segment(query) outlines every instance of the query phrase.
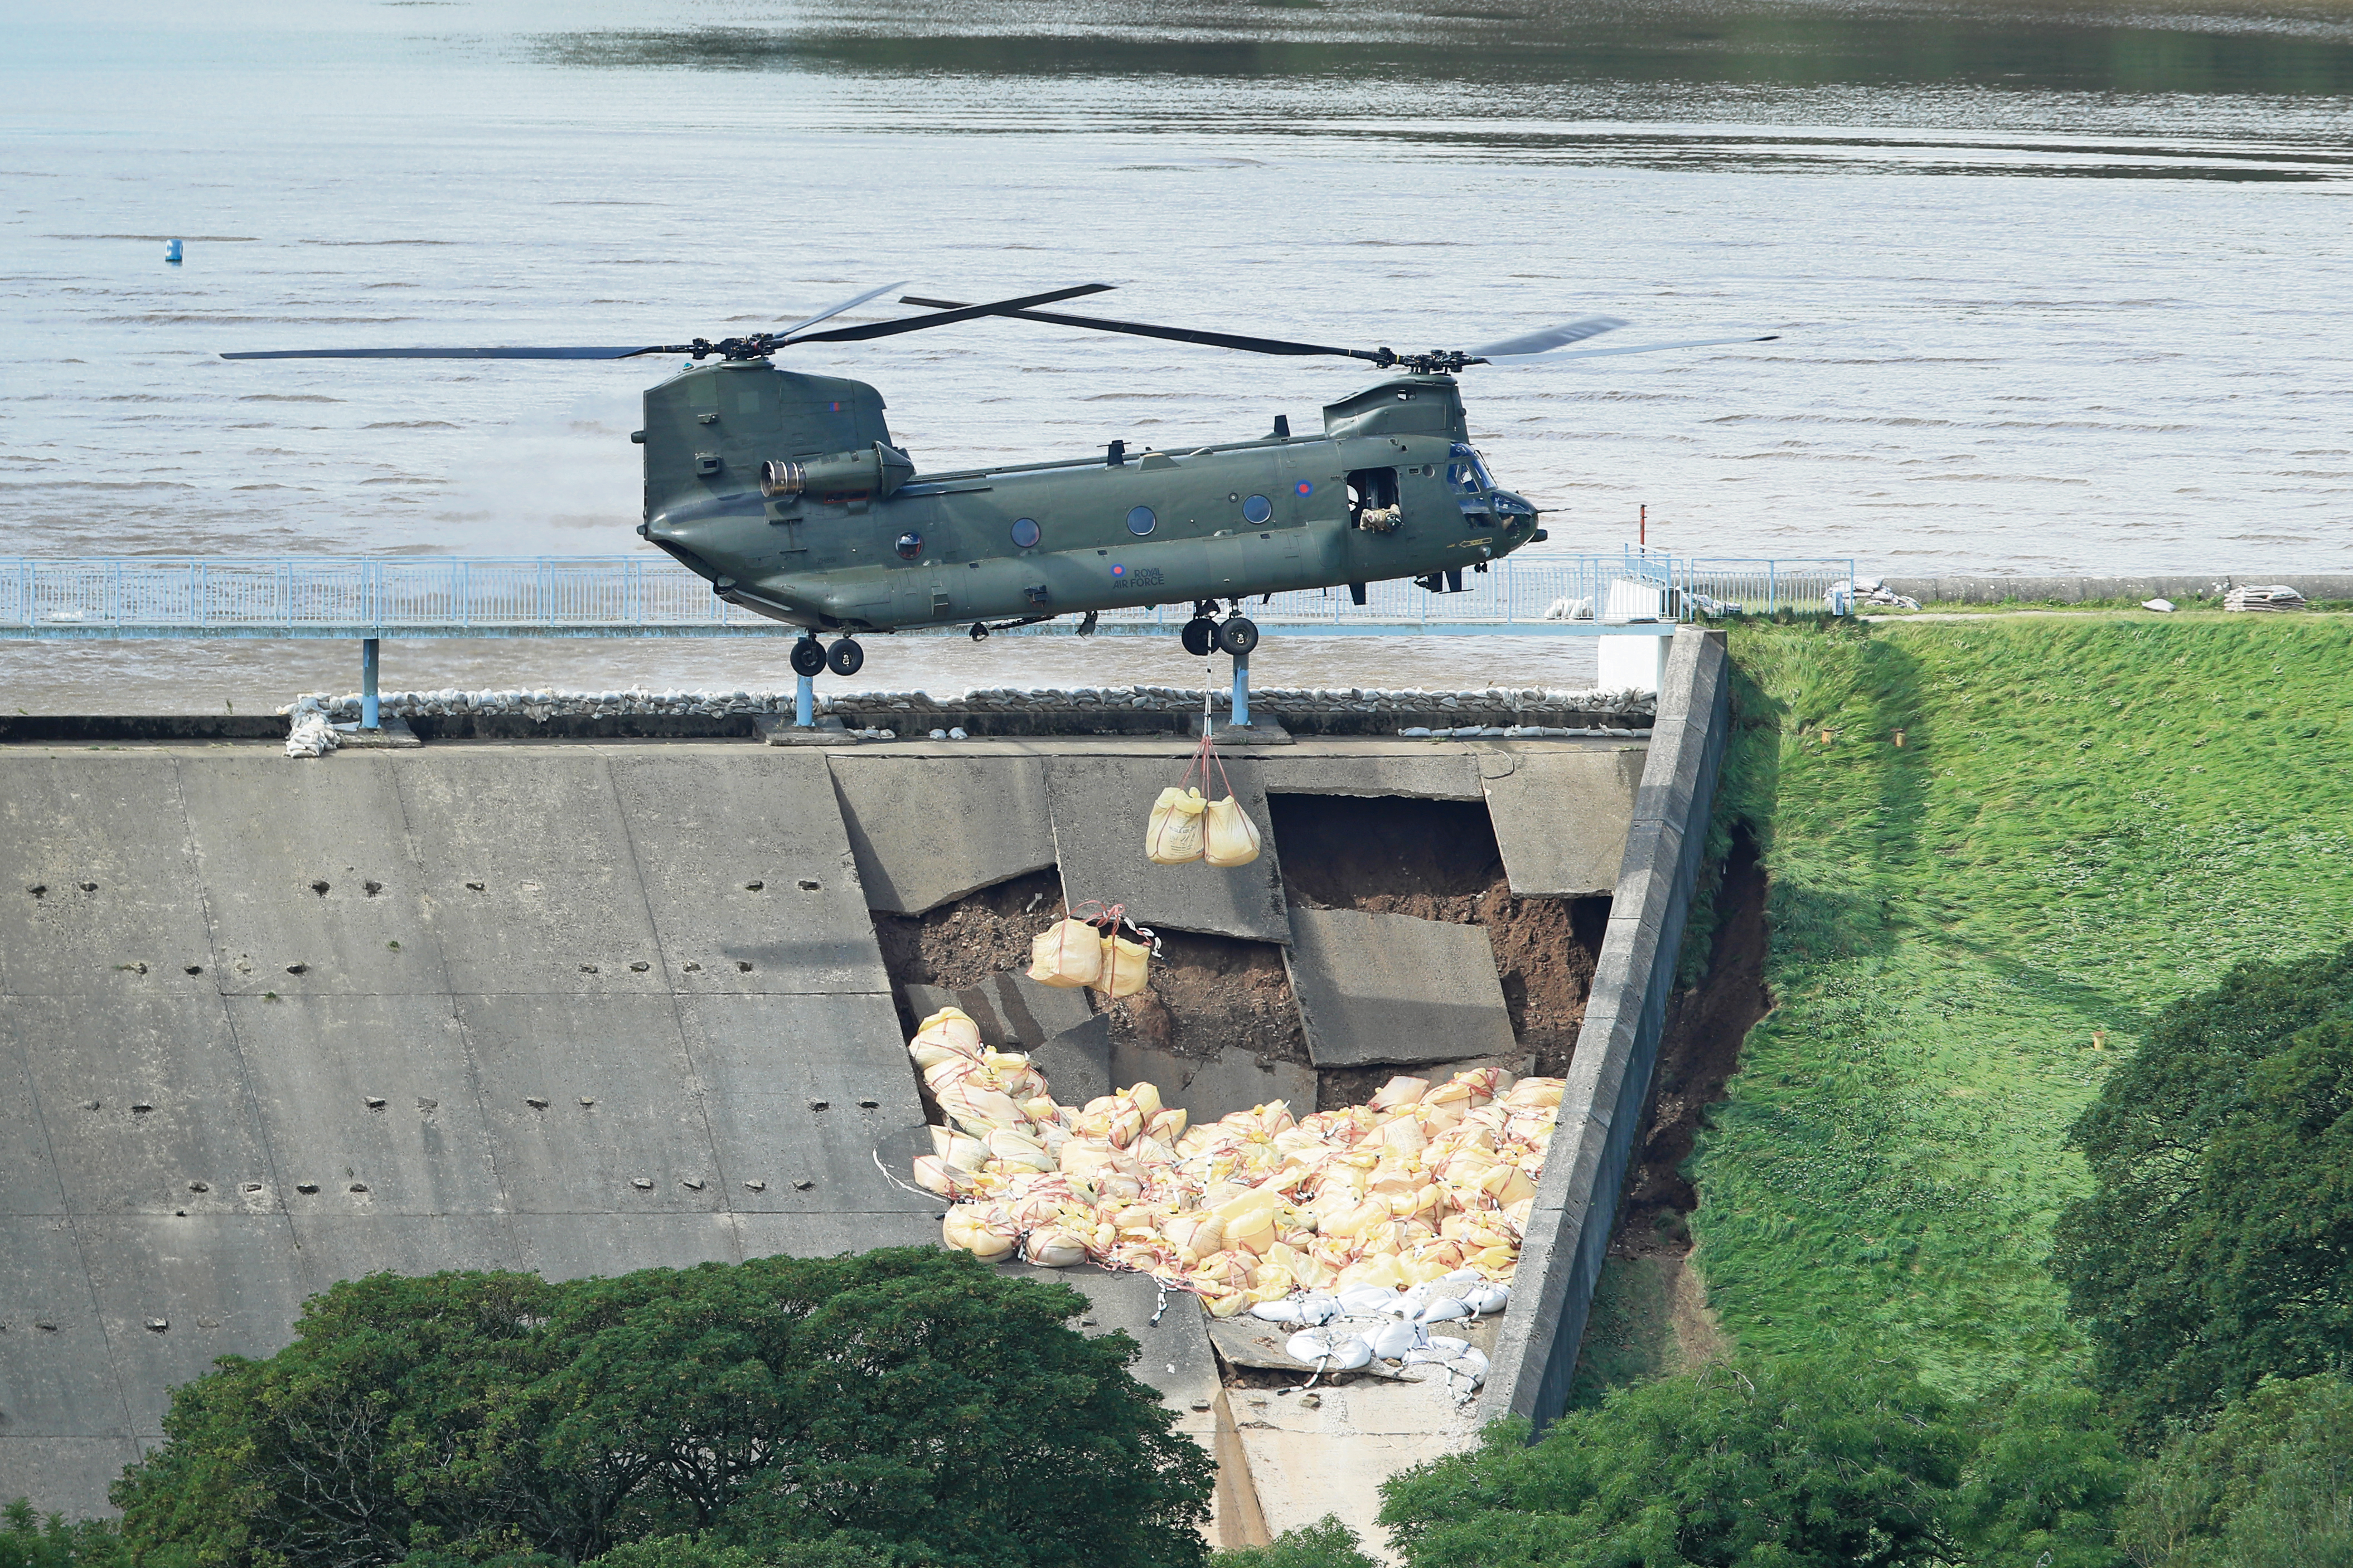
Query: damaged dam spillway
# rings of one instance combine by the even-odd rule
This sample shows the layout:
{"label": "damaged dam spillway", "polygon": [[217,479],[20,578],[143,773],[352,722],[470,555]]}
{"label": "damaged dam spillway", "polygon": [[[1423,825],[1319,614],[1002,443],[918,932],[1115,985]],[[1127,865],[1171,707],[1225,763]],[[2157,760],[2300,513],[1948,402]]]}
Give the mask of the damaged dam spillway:
{"label": "damaged dam spillway", "polygon": [[[1558,1406],[1591,1279],[1577,1283],[1588,1206],[1605,1233],[1649,1069],[1637,1037],[1680,927],[1722,727],[1721,642],[1684,633],[1653,739],[1444,742],[1331,734],[1227,760],[1235,793],[1266,833],[1266,853],[1248,868],[1149,867],[1141,852],[1144,813],[1184,765],[1180,737],[1070,735],[799,749],[722,740],[473,742],[294,763],[261,742],[3,747],[0,1116],[0,1492],[71,1512],[100,1510],[111,1479],[157,1440],[169,1391],[227,1353],[266,1355],[285,1342],[301,1300],[339,1279],[382,1269],[523,1268],[555,1277],[937,1241],[942,1202],[903,1184],[926,1111],[904,1045],[913,1020],[951,1001],[1077,1090],[1149,1079],[1201,1121],[1278,1097],[1303,1110],[1363,1100],[1384,1076],[1485,1062],[1570,1076],[1523,1265],[1479,1415]],[[1268,1491],[1306,1481],[1318,1433],[1281,1449],[1237,1429],[1231,1368],[1189,1297],[1157,1319],[1151,1280],[1081,1268],[1058,1274],[1093,1299],[1090,1329],[1124,1329],[1145,1347],[1136,1369],[1220,1462],[1219,1532],[1229,1542],[1302,1521]],[[1064,899],[1121,904],[1168,941],[1153,992],[1102,1008],[1018,979],[1029,940]],[[1381,1473],[1421,1449],[1356,1436]]]}

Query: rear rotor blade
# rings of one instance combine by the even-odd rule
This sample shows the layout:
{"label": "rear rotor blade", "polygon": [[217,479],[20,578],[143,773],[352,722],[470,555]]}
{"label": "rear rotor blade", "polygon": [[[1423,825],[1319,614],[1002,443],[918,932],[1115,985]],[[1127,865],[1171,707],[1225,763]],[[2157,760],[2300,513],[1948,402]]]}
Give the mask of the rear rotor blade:
{"label": "rear rotor blade", "polygon": [[619,360],[647,353],[685,351],[640,345],[633,346],[362,348],[324,350],[224,352],[219,357],[227,360],[324,359],[584,360]]}
{"label": "rear rotor blade", "polygon": [[1472,355],[1491,360],[1500,357],[1527,357],[1556,349],[1629,325],[1625,320],[1605,316],[1594,316],[1493,342],[1468,351]]}
{"label": "rear rotor blade", "polygon": [[818,323],[896,289],[904,287],[906,282],[902,281],[874,289],[840,302],[779,331],[774,335],[780,342],[792,341],[796,336]]}
{"label": "rear rotor blade", "polygon": [[1559,350],[1539,353],[1505,356],[1487,356],[1490,363],[1515,364],[1648,353],[1669,350],[1778,341],[1778,334],[1683,341],[1621,347],[1577,350]]}
{"label": "rear rotor blade", "polygon": [[[1335,355],[1384,363],[1377,353],[1252,336],[1168,327],[1029,310],[996,311],[1014,319],[1278,355]],[[970,309],[954,301],[907,295],[900,302],[955,311]]]}
{"label": "rear rotor blade", "polygon": [[1094,283],[986,304],[961,306],[931,316],[872,323],[807,334],[793,340],[797,342],[860,342],[927,329],[986,316],[1019,314],[1028,307],[1111,290],[1113,285]]}

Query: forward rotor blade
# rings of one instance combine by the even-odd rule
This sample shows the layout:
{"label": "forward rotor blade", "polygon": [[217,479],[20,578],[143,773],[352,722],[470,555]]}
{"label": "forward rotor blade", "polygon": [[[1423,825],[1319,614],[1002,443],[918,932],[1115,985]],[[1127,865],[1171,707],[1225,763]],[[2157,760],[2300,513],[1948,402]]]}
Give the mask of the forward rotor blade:
{"label": "forward rotor blade", "polygon": [[237,352],[221,353],[224,360],[330,359],[617,360],[647,353],[679,351],[640,345],[632,346],[357,348],[353,349]]}
{"label": "forward rotor blade", "polygon": [[1108,291],[1114,286],[1096,283],[986,304],[961,306],[930,316],[873,323],[808,334],[794,340],[798,342],[865,341],[923,330],[981,317],[1021,313],[1027,307]]}
{"label": "forward rotor blade", "polygon": [[[1014,319],[1278,355],[1334,355],[1382,363],[1380,355],[1370,352],[1250,336],[1154,325],[1029,310],[997,311]],[[968,310],[956,301],[908,296],[900,302],[955,311]]]}
{"label": "forward rotor blade", "polygon": [[1541,353],[1507,356],[1487,356],[1489,363],[1507,365],[1647,353],[1669,350],[1778,341],[1779,334],[1686,341],[1599,349],[1554,351]]}
{"label": "forward rotor blade", "polygon": [[1629,325],[1623,319],[1597,315],[1493,342],[1469,351],[1473,356],[1492,360],[1500,357],[1528,357],[1554,350]]}
{"label": "forward rotor blade", "polygon": [[781,342],[788,342],[809,328],[855,307],[905,285],[902,280],[874,289],[840,302],[779,331],[774,335]]}

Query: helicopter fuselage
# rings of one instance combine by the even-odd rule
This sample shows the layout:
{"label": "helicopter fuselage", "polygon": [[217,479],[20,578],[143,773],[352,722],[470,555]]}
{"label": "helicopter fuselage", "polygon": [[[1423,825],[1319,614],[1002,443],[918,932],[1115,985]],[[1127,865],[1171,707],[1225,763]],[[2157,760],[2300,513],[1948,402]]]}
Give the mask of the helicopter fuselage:
{"label": "helicopter fuselage", "polygon": [[1535,508],[1495,486],[1470,445],[1458,385],[1446,374],[1397,376],[1325,407],[1322,436],[1278,436],[1171,452],[1109,450],[1088,458],[923,474],[891,443],[879,393],[864,383],[779,371],[763,359],[690,367],[645,395],[646,507],[640,534],[706,578],[723,599],[811,630],[864,632],[1033,618],[1132,606],[1203,602],[1413,576],[1440,589],[1539,536]]}

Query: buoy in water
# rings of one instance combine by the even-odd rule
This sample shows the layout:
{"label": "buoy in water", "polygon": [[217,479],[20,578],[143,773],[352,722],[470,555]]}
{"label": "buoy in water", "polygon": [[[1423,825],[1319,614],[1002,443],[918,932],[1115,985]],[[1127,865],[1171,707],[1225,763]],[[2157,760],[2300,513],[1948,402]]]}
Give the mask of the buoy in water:
{"label": "buoy in water", "polygon": [[174,237],[166,243],[165,260],[171,264],[180,264],[183,260],[183,241]]}

